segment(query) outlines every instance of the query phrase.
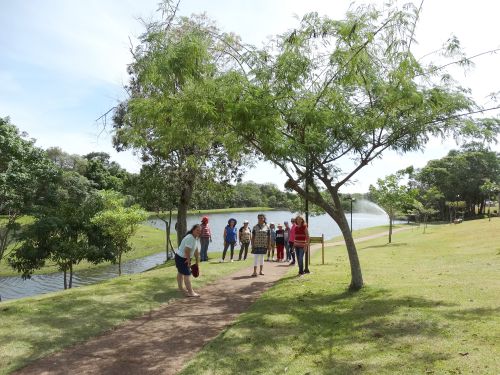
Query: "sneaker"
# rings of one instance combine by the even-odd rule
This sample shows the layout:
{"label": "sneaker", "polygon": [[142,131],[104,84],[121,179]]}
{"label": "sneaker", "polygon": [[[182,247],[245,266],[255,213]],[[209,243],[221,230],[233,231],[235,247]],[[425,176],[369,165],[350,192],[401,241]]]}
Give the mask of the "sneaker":
{"label": "sneaker", "polygon": [[224,259],[220,259],[219,262],[220,263],[224,263]]}
{"label": "sneaker", "polygon": [[232,264],[234,262],[232,258],[230,261]]}
{"label": "sneaker", "polygon": [[290,263],[289,264],[290,266],[295,265],[295,262],[293,261]]}

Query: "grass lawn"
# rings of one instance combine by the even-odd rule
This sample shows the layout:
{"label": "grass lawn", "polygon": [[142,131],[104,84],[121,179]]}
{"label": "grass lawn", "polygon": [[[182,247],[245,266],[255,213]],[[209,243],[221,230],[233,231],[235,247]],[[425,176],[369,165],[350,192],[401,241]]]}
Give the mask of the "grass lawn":
{"label": "grass lawn", "polygon": [[[87,339],[111,328],[128,319],[139,316],[180,295],[176,289],[176,268],[168,265],[140,274],[122,276],[96,285],[81,287],[59,292],[0,303],[0,374],[6,374],[36,359],[73,344]],[[251,264],[250,259],[245,262],[223,263],[201,263],[202,277],[193,281],[194,288],[196,289],[207,283]],[[214,253],[210,258],[217,259],[221,254]]]}
{"label": "grass lawn", "polygon": [[424,235],[421,230],[409,230],[395,234],[392,245],[388,245],[385,237],[358,244],[359,252],[366,286],[361,292],[347,293],[349,266],[344,246],[329,248],[326,254],[327,265],[320,266],[320,251],[314,255],[311,267],[313,273],[302,278],[295,277],[296,269],[291,270],[285,278],[267,292],[233,325],[206,346],[183,370],[182,374],[400,374],[499,374],[500,310],[500,219],[495,218],[489,223],[487,219],[467,222],[457,225],[430,225]]}
{"label": "grass lawn", "polygon": [[[163,251],[165,251],[165,232],[157,228],[146,225],[140,225],[136,234],[132,237],[131,242],[133,250],[123,255],[122,262],[143,257]],[[8,265],[6,259],[3,259],[0,263],[0,276],[15,276],[19,274]],[[78,271],[91,268],[104,267],[109,265],[109,263],[103,263],[99,265],[94,265],[85,261],[84,261],[74,267],[74,271]],[[44,274],[56,272],[59,272],[56,266],[52,265],[48,265],[35,272],[35,274]],[[176,236],[174,233],[171,237],[174,247],[176,243]]]}
{"label": "grass lawn", "polygon": [[[388,232],[389,229],[389,225],[384,225],[382,226],[378,226],[361,229],[353,231],[353,238],[355,239],[376,234],[383,232]],[[417,226],[413,224],[407,225],[409,224],[393,224],[393,230],[400,228],[404,228],[411,227],[413,230],[417,230]],[[325,239],[325,241],[343,241],[343,236],[339,235],[330,239]]]}

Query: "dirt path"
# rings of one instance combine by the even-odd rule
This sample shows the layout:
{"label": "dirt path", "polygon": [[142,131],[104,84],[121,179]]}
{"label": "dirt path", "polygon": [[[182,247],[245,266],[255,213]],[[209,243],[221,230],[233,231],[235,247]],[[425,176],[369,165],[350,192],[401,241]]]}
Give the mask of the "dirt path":
{"label": "dirt path", "polygon": [[[239,314],[243,312],[266,290],[282,277],[290,269],[285,263],[265,263],[264,268],[265,276],[250,278],[251,268],[246,268],[223,278],[199,290],[202,297],[174,300],[151,314],[129,321],[118,327],[86,342],[69,348],[36,361],[14,374],[170,374],[174,374],[207,343],[218,335],[224,328],[233,323]],[[380,233],[356,239],[355,243],[388,235],[387,233]],[[343,244],[343,241],[328,243],[328,246]],[[320,246],[314,245],[311,250],[317,250]],[[393,231],[397,232],[409,228],[401,228]]]}

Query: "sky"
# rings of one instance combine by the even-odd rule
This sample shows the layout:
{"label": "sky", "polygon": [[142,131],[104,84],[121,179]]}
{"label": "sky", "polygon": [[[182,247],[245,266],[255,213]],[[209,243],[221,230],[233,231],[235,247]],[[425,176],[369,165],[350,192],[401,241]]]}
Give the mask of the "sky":
{"label": "sky", "polygon": [[[148,20],[154,17],[159,0],[0,0],[0,109],[0,117],[9,116],[14,124],[37,140],[36,145],[45,148],[58,146],[68,153],[84,154],[94,151],[108,152],[113,159],[132,172],[140,171],[140,159],[131,152],[117,153],[112,147],[111,136],[96,119],[126,97],[123,88],[127,81],[126,65],[131,61],[130,46],[144,30],[140,19]],[[270,36],[286,31],[297,25],[299,17],[312,10],[336,19],[343,17],[351,2],[343,0],[181,0],[179,14],[184,15],[206,12],[222,30],[239,34],[246,42],[259,46]],[[458,37],[464,50],[468,56],[500,47],[500,2],[493,0],[460,1],[448,0],[425,0],[415,35],[418,42],[413,49],[416,56],[421,57],[440,48],[452,34]],[[429,160],[440,158],[457,146],[453,141],[433,139],[427,144],[425,151],[401,155],[389,151],[358,173],[353,182],[341,191],[347,193],[364,192],[380,178],[408,166],[423,167]],[[487,95],[500,90],[500,53],[476,58],[474,68],[467,72],[453,71],[454,76],[463,86],[471,88],[475,100],[486,107],[491,105]],[[245,175],[244,180],[252,180],[259,183],[272,182],[282,188],[285,180],[284,174],[270,164],[261,161]],[[494,149],[500,151],[500,146],[496,145]]]}

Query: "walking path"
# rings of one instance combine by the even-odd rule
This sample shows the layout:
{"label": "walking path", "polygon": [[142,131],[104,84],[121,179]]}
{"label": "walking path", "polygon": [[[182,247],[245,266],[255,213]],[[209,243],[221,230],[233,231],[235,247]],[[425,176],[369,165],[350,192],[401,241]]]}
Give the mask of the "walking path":
{"label": "walking path", "polygon": [[[249,277],[254,268],[246,268],[223,278],[199,290],[201,298],[188,298],[175,300],[150,314],[129,321],[118,327],[84,343],[76,345],[36,361],[15,373],[18,374],[166,374],[174,374],[181,370],[185,363],[197,353],[207,343],[214,338],[226,327],[234,322],[238,316],[243,312],[266,290],[282,277],[290,269],[285,263],[264,263],[264,275],[256,278]],[[388,235],[386,233],[379,233],[354,240],[359,242]],[[345,244],[343,241],[327,243],[328,246]],[[321,246],[313,245],[312,250],[317,250]],[[394,233],[409,228],[401,228],[393,231]]]}

